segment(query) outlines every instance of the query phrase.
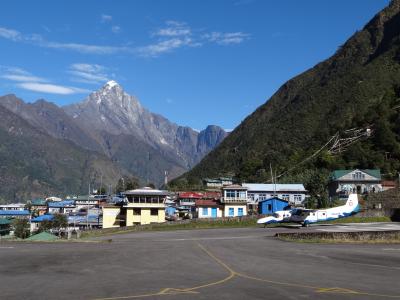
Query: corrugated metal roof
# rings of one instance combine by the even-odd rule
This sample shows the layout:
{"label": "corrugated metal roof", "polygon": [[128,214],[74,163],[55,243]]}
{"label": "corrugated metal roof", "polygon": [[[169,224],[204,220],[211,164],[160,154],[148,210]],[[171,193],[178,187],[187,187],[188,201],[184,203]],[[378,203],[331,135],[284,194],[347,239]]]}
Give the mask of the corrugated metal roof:
{"label": "corrugated metal roof", "polygon": [[[257,191],[266,191],[273,192],[274,190],[274,184],[268,184],[248,183],[244,183],[241,185],[248,188],[248,192]],[[276,184],[275,190],[278,192],[283,191],[291,191],[306,192],[306,190],[303,184]]]}
{"label": "corrugated metal roof", "polygon": [[32,219],[31,222],[35,222],[36,224],[36,222],[51,221],[54,217],[53,215],[49,215],[45,214],[46,215],[39,216],[35,218]]}
{"label": "corrugated metal roof", "polygon": [[350,173],[351,172],[358,170],[365,173],[378,179],[381,179],[381,176],[380,169],[354,169],[350,170],[336,170],[331,173],[330,178],[332,180],[336,180]]}
{"label": "corrugated metal roof", "polygon": [[48,202],[48,207],[54,208],[58,208],[67,207],[75,206],[75,201],[73,200],[63,200],[65,201],[53,202]]}
{"label": "corrugated metal roof", "polygon": [[7,225],[11,224],[11,220],[4,218],[0,218],[0,225]]}
{"label": "corrugated metal roof", "polygon": [[0,210],[0,216],[22,216],[20,215],[26,216],[30,215],[30,212],[27,210]]}

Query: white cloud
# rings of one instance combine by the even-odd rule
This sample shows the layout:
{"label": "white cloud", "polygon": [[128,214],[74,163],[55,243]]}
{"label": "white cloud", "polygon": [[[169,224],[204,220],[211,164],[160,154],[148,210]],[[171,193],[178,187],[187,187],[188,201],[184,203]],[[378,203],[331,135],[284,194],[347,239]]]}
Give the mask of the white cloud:
{"label": "white cloud", "polygon": [[1,37],[14,41],[20,41],[22,38],[22,36],[20,32],[13,29],[3,28],[5,27],[0,27],[0,37]]}
{"label": "white cloud", "polygon": [[0,77],[8,80],[20,82],[26,82],[30,81],[35,82],[46,82],[47,80],[43,78],[35,76],[23,69],[15,67],[1,66],[0,65],[0,70],[1,74]]}
{"label": "white cloud", "polygon": [[45,83],[31,82],[26,82],[24,83],[20,83],[16,85],[19,87],[28,90],[38,92],[54,94],[66,95],[73,94],[88,93],[92,91],[84,89],[74,87],[70,87],[52,84]]}
{"label": "white cloud", "polygon": [[179,22],[175,21],[167,21],[166,24],[167,26],[158,30],[158,31],[153,34],[155,35],[165,37],[171,37],[186,36],[191,35],[191,29],[184,23]]}
{"label": "white cloud", "polygon": [[96,64],[77,63],[71,65],[68,73],[69,73],[75,76],[72,79],[73,81],[86,83],[95,84],[103,83],[108,81],[110,77],[106,73],[107,69],[103,66]]}
{"label": "white cloud", "polygon": [[90,45],[86,44],[74,43],[66,43],[50,42],[46,42],[42,44],[41,45],[41,46],[49,48],[59,49],[66,50],[71,50],[82,53],[89,54],[113,54],[121,52],[132,52],[132,49],[128,48],[129,47],[108,46]]}
{"label": "white cloud", "polygon": [[111,22],[113,18],[111,15],[103,14],[101,16],[101,20],[103,23],[107,22]]}
{"label": "white cloud", "polygon": [[111,27],[111,31],[114,33],[119,33],[121,31],[121,27],[116,25],[115,25]]}
{"label": "white cloud", "polygon": [[214,42],[220,45],[240,44],[241,43],[250,38],[250,35],[242,32],[223,33],[221,32],[213,32],[205,34],[204,33],[203,38],[204,38],[210,42]]}
{"label": "white cloud", "polygon": [[[162,54],[167,53],[180,48],[187,47],[198,47],[203,46],[205,42],[214,43],[221,45],[225,45],[239,44],[249,39],[251,35],[241,32],[231,32],[225,33],[216,31],[200,35],[193,32],[191,28],[185,23],[174,21],[167,21],[164,28],[159,29],[155,32],[151,34],[151,37],[156,37],[156,40],[148,45],[132,47],[123,46],[94,45],[71,42],[71,43],[48,41],[38,34],[24,34],[16,30],[2,27],[0,27],[0,38],[5,38],[17,42],[27,43],[41,47],[54,49],[74,51],[79,53],[88,54],[106,55],[122,53],[133,54],[146,57],[156,57]],[[122,29],[116,25],[110,28],[115,33],[119,33]],[[103,20],[112,21],[112,17],[108,15],[102,15]]]}
{"label": "white cloud", "polygon": [[70,50],[86,54],[112,54],[124,52],[131,53],[134,51],[132,49],[127,47],[111,46],[93,45],[77,43],[65,43],[46,41],[41,35],[37,34],[33,34],[25,35],[13,29],[9,29],[0,27],[0,37],[12,40],[16,42],[24,42],[33,44],[41,47],[57,49],[66,50]]}
{"label": "white cloud", "polygon": [[16,67],[0,66],[0,77],[12,81],[17,82],[16,86],[20,88],[32,91],[39,92],[64,95],[71,94],[87,93],[92,91],[84,89],[73,87],[52,84],[46,79],[41,77],[35,76],[23,69]]}

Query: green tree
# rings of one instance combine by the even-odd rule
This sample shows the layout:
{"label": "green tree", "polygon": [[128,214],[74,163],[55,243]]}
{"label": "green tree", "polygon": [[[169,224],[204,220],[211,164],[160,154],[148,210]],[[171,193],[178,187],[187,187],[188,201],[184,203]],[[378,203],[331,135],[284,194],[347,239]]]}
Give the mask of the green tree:
{"label": "green tree", "polygon": [[16,219],[13,221],[14,231],[14,235],[19,238],[24,239],[29,237],[30,236],[30,232],[29,223],[27,219]]}
{"label": "green tree", "polygon": [[52,222],[52,228],[58,230],[59,232],[61,228],[66,228],[68,225],[68,220],[66,215],[60,214],[54,214],[54,216]]}

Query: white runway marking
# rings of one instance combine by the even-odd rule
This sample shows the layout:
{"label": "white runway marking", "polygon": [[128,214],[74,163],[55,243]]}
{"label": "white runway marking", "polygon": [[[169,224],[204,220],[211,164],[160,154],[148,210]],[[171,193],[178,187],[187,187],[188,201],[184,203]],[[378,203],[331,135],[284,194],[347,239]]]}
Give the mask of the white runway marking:
{"label": "white runway marking", "polygon": [[1,247],[0,245],[0,249],[13,249],[14,247],[9,246],[7,247],[8,246]]}

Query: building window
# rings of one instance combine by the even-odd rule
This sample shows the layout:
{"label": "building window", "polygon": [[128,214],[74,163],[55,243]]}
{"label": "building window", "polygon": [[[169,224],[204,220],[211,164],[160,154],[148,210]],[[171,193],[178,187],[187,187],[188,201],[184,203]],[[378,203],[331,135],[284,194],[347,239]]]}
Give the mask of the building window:
{"label": "building window", "polygon": [[141,209],[139,208],[134,208],[133,211],[133,215],[141,215]]}
{"label": "building window", "polygon": [[270,204],[267,205],[267,210],[270,211],[272,211],[272,205]]}
{"label": "building window", "polygon": [[283,200],[288,201],[290,200],[290,195],[286,194],[283,194],[282,197]]}
{"label": "building window", "polygon": [[294,195],[294,201],[297,202],[301,202],[302,200],[302,196],[300,195]]}
{"label": "building window", "polygon": [[158,216],[158,208],[151,208],[150,211],[151,215],[154,216]]}
{"label": "building window", "polygon": [[234,208],[229,208],[229,216],[234,216]]}
{"label": "building window", "polygon": [[244,191],[240,191],[239,194],[239,198],[242,199],[246,199],[246,192]]}
{"label": "building window", "polygon": [[208,216],[208,208],[202,208],[202,213],[204,216]]}
{"label": "building window", "polygon": [[226,197],[229,198],[235,198],[235,191],[233,190],[226,190]]}
{"label": "building window", "polygon": [[238,208],[238,216],[243,216],[243,208]]}

